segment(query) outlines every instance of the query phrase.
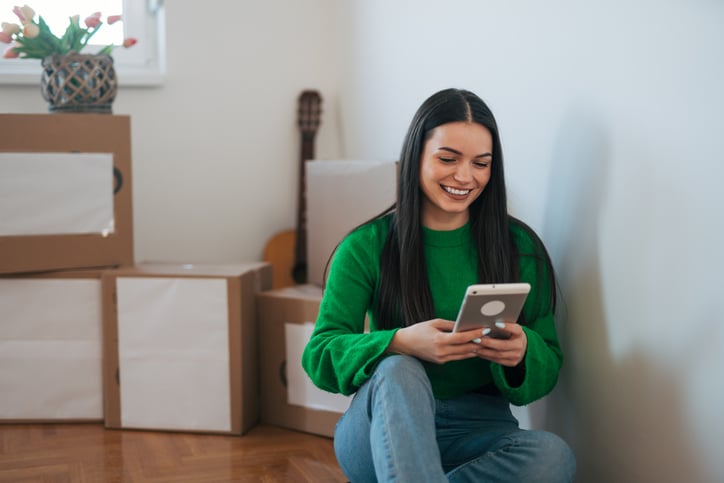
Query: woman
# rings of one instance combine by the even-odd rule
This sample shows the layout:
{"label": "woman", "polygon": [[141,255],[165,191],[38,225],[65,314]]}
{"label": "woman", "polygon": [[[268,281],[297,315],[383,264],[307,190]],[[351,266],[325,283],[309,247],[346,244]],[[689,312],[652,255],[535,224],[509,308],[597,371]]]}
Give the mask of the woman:
{"label": "woman", "polygon": [[[554,324],[555,284],[551,261],[539,237],[527,226],[507,213],[502,150],[496,122],[486,103],[469,91],[448,88],[429,97],[415,114],[402,147],[396,205],[353,231],[339,244],[333,258],[314,332],[301,361],[313,382],[323,390],[356,395],[335,429],[334,447],[341,468],[352,482],[385,481],[563,482],[572,480],[576,462],[567,444],[550,432],[521,430],[509,404],[526,405],[553,390],[563,359]],[[491,338],[487,329],[451,332],[466,287],[473,283],[528,282],[532,287],[519,320],[500,324],[511,336],[507,339]],[[369,332],[364,331],[365,315],[369,315]]]}

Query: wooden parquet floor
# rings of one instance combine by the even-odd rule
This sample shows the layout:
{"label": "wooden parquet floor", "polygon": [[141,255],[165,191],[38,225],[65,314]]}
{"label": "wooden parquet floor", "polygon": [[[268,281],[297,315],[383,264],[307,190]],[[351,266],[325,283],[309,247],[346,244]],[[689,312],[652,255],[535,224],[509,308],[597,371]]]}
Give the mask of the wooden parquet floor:
{"label": "wooden parquet floor", "polygon": [[0,482],[26,483],[85,482],[97,483],[130,482],[340,482],[347,481],[336,463],[331,439],[265,425],[256,426],[243,436],[231,436],[105,429],[102,424],[15,424],[0,426]]}

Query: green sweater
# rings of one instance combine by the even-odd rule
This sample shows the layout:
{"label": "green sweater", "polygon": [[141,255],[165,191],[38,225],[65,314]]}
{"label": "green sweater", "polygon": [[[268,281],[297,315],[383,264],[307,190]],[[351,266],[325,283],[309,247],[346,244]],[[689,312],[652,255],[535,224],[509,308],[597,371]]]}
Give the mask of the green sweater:
{"label": "green sweater", "polygon": [[[382,330],[371,309],[376,300],[380,277],[379,260],[389,227],[389,215],[365,224],[348,235],[339,246],[334,256],[313,334],[302,355],[302,365],[316,386],[326,391],[348,395],[354,393],[373,373],[378,362],[387,355],[386,350],[397,329]],[[520,281],[530,283],[532,287],[523,309],[528,344],[524,362],[524,378],[514,387],[510,384],[503,366],[478,358],[440,364],[424,362],[436,399],[448,399],[492,384],[514,405],[524,405],[544,396],[554,388],[562,362],[562,354],[557,337],[552,309],[549,302],[550,289],[546,272],[551,269],[534,254],[540,254],[542,248],[519,223],[511,221],[511,233],[520,253]],[[467,286],[476,282],[476,264],[469,224],[453,231],[436,231],[424,228],[424,247],[430,288],[437,318],[455,320]],[[369,316],[369,333],[364,330],[365,316]]]}

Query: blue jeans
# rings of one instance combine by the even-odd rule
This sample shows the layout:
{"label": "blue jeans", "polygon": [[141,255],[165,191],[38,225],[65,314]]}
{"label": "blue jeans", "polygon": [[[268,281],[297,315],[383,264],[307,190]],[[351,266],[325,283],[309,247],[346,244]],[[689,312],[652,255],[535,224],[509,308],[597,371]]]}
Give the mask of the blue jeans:
{"label": "blue jeans", "polygon": [[382,360],[371,377],[357,392],[349,408],[339,421],[334,436],[335,453],[342,470],[352,483],[379,482],[534,482],[559,483],[572,481],[575,471],[575,459],[568,445],[554,434],[543,431],[521,430],[506,400],[499,396],[468,394],[452,400],[438,400],[434,398],[429,380],[420,361],[406,355],[391,355]]}

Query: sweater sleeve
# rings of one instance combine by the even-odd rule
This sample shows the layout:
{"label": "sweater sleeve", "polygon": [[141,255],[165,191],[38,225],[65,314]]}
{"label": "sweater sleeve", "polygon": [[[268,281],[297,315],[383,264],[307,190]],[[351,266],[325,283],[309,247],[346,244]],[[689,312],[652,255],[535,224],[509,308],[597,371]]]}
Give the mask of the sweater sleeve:
{"label": "sweater sleeve", "polygon": [[371,227],[362,227],[346,237],[337,249],[332,261],[323,297],[313,333],[302,355],[302,365],[315,385],[326,391],[348,395],[354,393],[372,374],[378,362],[385,356],[385,352],[396,330],[384,330],[365,332],[365,318],[372,304],[378,279],[380,237]]}
{"label": "sweater sleeve", "polygon": [[548,263],[542,242],[533,236],[526,236],[523,232],[519,232],[518,245],[520,252],[520,279],[531,284],[531,291],[523,309],[526,322],[524,328],[527,338],[527,348],[522,367],[522,381],[519,373],[515,384],[509,379],[506,369],[498,364],[491,364],[491,370],[494,382],[503,395],[514,405],[526,405],[548,394],[556,385],[563,360],[563,354],[558,340],[551,300],[551,291],[556,289],[548,282],[551,268]]}

